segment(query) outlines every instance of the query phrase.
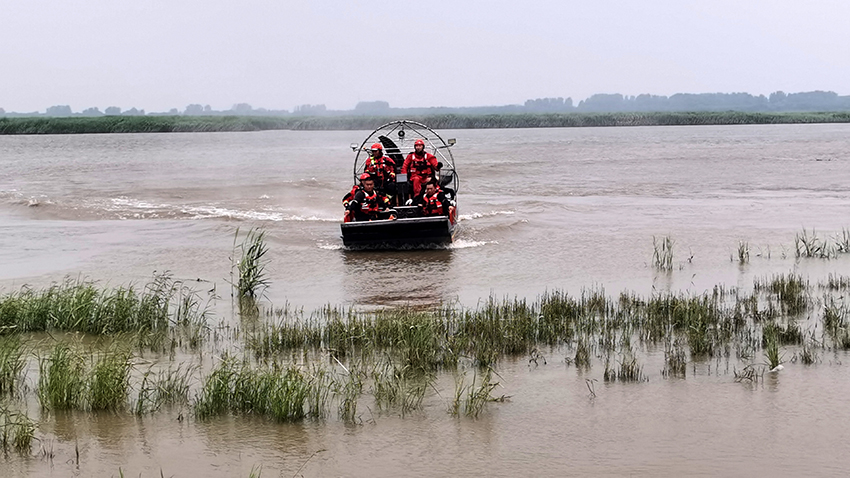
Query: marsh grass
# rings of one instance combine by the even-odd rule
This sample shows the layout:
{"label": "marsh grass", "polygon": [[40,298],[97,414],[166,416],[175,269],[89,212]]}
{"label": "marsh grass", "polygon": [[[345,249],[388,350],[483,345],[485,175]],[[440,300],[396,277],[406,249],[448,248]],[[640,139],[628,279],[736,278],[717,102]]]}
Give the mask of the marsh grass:
{"label": "marsh grass", "polygon": [[35,429],[35,423],[25,413],[11,410],[0,403],[0,447],[6,455],[11,448],[22,455],[29,455],[34,437]]}
{"label": "marsh grass", "polygon": [[450,403],[448,409],[449,413],[454,416],[458,416],[462,413],[471,418],[478,418],[488,402],[497,401],[504,401],[507,397],[494,398],[492,395],[493,390],[500,385],[493,380],[494,371],[489,367],[485,367],[481,376],[476,369],[470,382],[466,383],[466,373],[458,374],[455,377],[455,393],[453,399]]}
{"label": "marsh grass", "polygon": [[[283,422],[298,421],[308,417],[320,418],[325,416],[328,405],[328,394],[334,385],[324,372],[319,372],[314,368],[312,373],[307,373],[300,368],[293,366],[283,366],[276,363],[266,366],[252,366],[246,362],[239,362],[234,357],[225,355],[204,381],[202,388],[197,392],[194,403],[194,413],[200,420],[229,413],[262,416]],[[352,421],[356,412],[356,396],[359,392],[355,395],[352,391],[346,398],[354,400],[354,404],[349,403]],[[344,386],[354,382],[349,380]]]}
{"label": "marsh grass", "polygon": [[390,361],[386,361],[381,364],[377,364],[372,372],[372,391],[378,408],[389,409],[394,408],[400,410],[402,417],[420,408],[428,387],[432,385],[434,378],[432,374],[417,372],[407,367],[398,367]]}
{"label": "marsh grass", "polygon": [[662,373],[666,377],[676,377],[685,378],[687,371],[687,355],[683,345],[680,341],[676,340],[673,343],[667,344],[665,351],[665,365]]}
{"label": "marsh grass", "polygon": [[653,236],[653,254],[652,261],[655,268],[659,270],[670,271],[673,269],[673,250],[674,242],[669,235],[659,239]]}
{"label": "marsh grass", "polygon": [[11,335],[9,336],[0,336],[0,397],[7,395],[12,395],[19,391],[24,379],[24,368],[26,364],[25,355],[26,351],[19,335]]}
{"label": "marsh grass", "polygon": [[783,274],[775,276],[769,281],[762,279],[754,279],[754,291],[765,291],[776,296],[783,309],[787,314],[796,315],[800,314],[807,309],[809,300],[808,301],[809,284],[802,276],[792,273],[787,275]]}
{"label": "marsh grass", "polygon": [[192,377],[199,367],[195,365],[178,364],[175,369],[170,366],[166,369],[155,372],[150,368],[144,373],[133,408],[134,413],[141,415],[154,412],[167,405],[187,405],[189,401],[189,390]]}
{"label": "marsh grass", "polygon": [[88,394],[88,407],[92,410],[115,410],[123,408],[126,404],[129,393],[130,351],[123,350],[119,347],[114,346],[109,349],[96,355],[96,359],[89,374],[87,390]]}
{"label": "marsh grass", "polygon": [[850,276],[829,273],[826,281],[821,283],[820,286],[823,288],[834,291],[844,291],[850,289]]}
{"label": "marsh grass", "polygon": [[352,367],[349,369],[345,369],[345,373],[336,378],[333,383],[333,391],[338,401],[338,418],[347,424],[356,423],[358,416],[357,412],[358,408],[359,399],[363,391],[363,385],[364,373],[356,368]]}
{"label": "marsh grass", "polygon": [[86,389],[86,361],[82,354],[67,344],[61,343],[55,345],[49,356],[41,359],[39,363],[40,372],[38,388],[39,400],[43,408],[59,410],[68,409],[81,409],[85,407]]}
{"label": "marsh grass", "polygon": [[130,369],[130,352],[120,345],[113,345],[100,352],[88,352],[78,344],[59,343],[54,346],[49,355],[39,360],[40,373],[38,387],[38,397],[43,408],[58,410],[119,410],[126,406],[129,391]]}
{"label": "marsh grass", "polygon": [[616,368],[612,366],[610,357],[606,357],[605,368],[603,377],[606,382],[613,382],[617,381],[626,382],[640,382],[649,380],[644,376],[642,367],[639,363],[634,353],[630,348],[623,351],[620,361],[616,362]]}
{"label": "marsh grass", "polygon": [[197,320],[197,309],[180,308],[179,302],[196,294],[178,281],[174,281],[167,273],[156,277],[140,290],[132,286],[121,286],[111,289],[99,288],[93,282],[81,280],[69,280],[39,291],[27,287],[0,297],[0,334],[14,332],[72,331],[98,335],[132,332],[148,333],[166,330],[176,323]]}
{"label": "marsh grass", "polygon": [[833,258],[838,254],[839,250],[838,246],[831,244],[827,241],[821,239],[813,228],[811,235],[804,227],[801,232],[795,235],[795,253],[797,258],[815,258],[826,259]]}

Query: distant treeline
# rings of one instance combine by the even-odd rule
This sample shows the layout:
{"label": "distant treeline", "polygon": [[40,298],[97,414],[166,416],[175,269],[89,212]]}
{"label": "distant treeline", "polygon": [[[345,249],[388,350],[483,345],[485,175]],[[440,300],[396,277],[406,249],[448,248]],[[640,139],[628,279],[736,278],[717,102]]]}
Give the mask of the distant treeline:
{"label": "distant treeline", "polygon": [[[0,118],[0,134],[75,134],[98,133],[258,131],[267,130],[370,130],[401,117],[366,116],[330,117],[190,116],[108,116],[93,118],[81,117],[59,118],[40,117],[20,118]],[[591,127],[690,125],[792,124],[797,123],[850,123],[850,111],[842,112],[798,113],[700,112],[614,113],[567,113],[460,115],[455,114],[414,116],[404,118],[424,123],[435,129],[543,128],[552,127]]]}
{"label": "distant treeline", "polygon": [[524,104],[466,107],[430,107],[394,108],[386,101],[361,101],[351,110],[329,110],[322,104],[296,106],[292,111],[255,108],[246,103],[235,104],[228,110],[218,111],[212,109],[210,105],[191,104],[181,111],[174,107],[168,112],[146,112],[135,107],[125,110],[115,106],[106,107],[102,112],[95,106],[76,112],[68,105],[49,106],[44,113],[36,112],[23,113],[7,112],[0,108],[0,117],[89,117],[94,118],[108,116],[236,116],[300,118],[307,117],[343,117],[361,116],[402,117],[448,115],[460,115],[467,116],[538,113],[604,113],[627,112],[727,112],[731,111],[748,112],[799,112],[850,111],[850,96],[842,96],[830,91],[813,91],[787,94],[781,91],[777,91],[767,96],[744,93],[680,93],[669,96],[644,94],[635,96],[616,94],[596,94],[574,105],[572,98],[566,97],[528,99]]}

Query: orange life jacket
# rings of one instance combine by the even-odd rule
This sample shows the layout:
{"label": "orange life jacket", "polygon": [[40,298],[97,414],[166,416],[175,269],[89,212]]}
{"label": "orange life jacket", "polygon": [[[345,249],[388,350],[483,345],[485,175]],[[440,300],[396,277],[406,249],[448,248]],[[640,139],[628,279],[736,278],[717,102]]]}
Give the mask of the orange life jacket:
{"label": "orange life jacket", "polygon": [[378,196],[376,190],[372,191],[371,195],[364,190],[364,200],[361,205],[361,211],[366,214],[372,215],[377,213],[380,208]]}
{"label": "orange life jacket", "polygon": [[367,160],[363,171],[369,173],[378,180],[378,186],[383,187],[387,180],[394,181],[395,177],[394,166],[390,159],[383,156],[379,158],[375,158],[370,156]]}
{"label": "orange life jacket", "polygon": [[438,216],[446,214],[445,210],[444,205],[439,199],[439,190],[432,197],[424,196],[423,213],[426,216]]}

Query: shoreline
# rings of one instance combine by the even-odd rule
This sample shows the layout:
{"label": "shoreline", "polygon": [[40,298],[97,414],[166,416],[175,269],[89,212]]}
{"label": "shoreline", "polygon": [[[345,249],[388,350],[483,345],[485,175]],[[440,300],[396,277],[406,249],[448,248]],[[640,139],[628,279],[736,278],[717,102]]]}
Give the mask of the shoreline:
{"label": "shoreline", "polygon": [[[99,117],[0,117],[0,135],[80,134],[182,132],[240,132],[276,130],[331,131],[371,130],[398,118],[386,116],[290,117],[260,116],[105,116]],[[850,111],[830,112],[756,113],[727,111],[721,112],[579,113],[554,114],[426,115],[405,118],[426,124],[435,129],[493,129],[592,127],[732,125],[850,123]]]}

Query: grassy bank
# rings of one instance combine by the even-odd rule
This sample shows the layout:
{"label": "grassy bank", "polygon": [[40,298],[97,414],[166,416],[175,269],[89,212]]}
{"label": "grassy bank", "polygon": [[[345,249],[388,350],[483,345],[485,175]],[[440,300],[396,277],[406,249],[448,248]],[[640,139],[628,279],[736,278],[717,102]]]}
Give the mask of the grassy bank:
{"label": "grassy bank", "polygon": [[[0,134],[81,134],[106,133],[198,132],[285,130],[370,130],[399,118],[366,116],[310,117],[211,116],[106,116],[94,118],[86,117],[52,118],[40,117],[18,118],[0,118]],[[560,127],[660,126],[681,125],[797,124],[802,123],[850,123],[850,112],[771,113],[721,112],[659,112],[655,113],[586,113],[552,114],[434,115],[406,118],[424,123],[435,129],[541,128]]]}

